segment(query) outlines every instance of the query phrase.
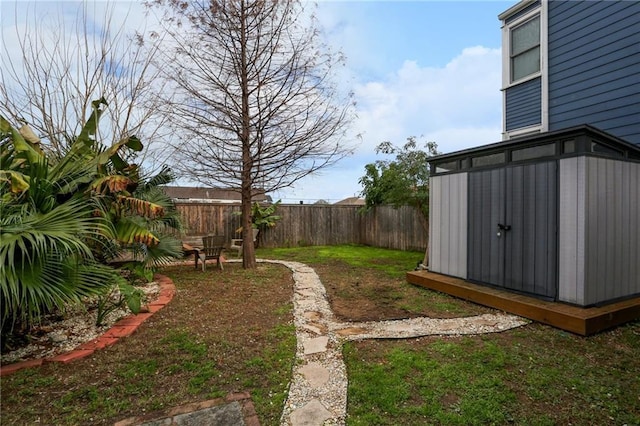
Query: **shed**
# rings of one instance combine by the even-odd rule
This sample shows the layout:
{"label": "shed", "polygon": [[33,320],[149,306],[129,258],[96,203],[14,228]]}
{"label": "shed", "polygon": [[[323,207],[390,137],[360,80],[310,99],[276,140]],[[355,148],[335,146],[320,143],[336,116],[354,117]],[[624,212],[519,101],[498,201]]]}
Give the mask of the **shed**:
{"label": "shed", "polygon": [[562,302],[582,307],[599,306],[640,295],[640,148],[589,125],[581,126],[519,138],[435,157],[431,161],[429,243],[429,271],[463,279],[470,282],[554,302]]}

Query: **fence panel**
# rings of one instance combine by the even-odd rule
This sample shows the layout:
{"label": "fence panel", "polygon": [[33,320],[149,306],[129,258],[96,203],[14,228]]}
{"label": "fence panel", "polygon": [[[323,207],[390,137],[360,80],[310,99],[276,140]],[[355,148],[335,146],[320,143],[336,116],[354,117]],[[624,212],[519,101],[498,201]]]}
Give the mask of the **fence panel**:
{"label": "fence panel", "polygon": [[388,206],[380,206],[369,211],[361,217],[360,243],[377,247],[390,248],[404,250],[417,250],[422,251],[426,249],[428,238],[428,228],[427,223],[419,211],[415,207],[404,206],[396,209]]}
{"label": "fence panel", "polygon": [[[423,251],[427,248],[428,226],[418,209],[411,207],[394,208],[387,206],[381,206],[362,213],[360,206],[326,205],[279,205],[276,214],[282,217],[275,227],[264,232],[260,239],[260,244],[265,247],[291,247],[313,245],[360,244],[393,249]],[[210,234],[226,235],[229,240],[237,237],[235,232],[240,226],[240,217],[233,212],[240,212],[240,206],[235,204],[190,203],[176,203],[177,209],[181,214],[186,230],[185,240],[196,242],[200,236]]]}

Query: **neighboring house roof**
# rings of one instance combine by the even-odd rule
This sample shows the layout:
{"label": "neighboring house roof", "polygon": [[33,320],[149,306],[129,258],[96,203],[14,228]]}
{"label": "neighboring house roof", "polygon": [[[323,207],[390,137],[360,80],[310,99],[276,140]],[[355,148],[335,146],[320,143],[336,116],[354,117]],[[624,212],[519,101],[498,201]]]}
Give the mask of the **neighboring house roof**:
{"label": "neighboring house roof", "polygon": [[[166,194],[176,202],[198,202],[221,203],[241,203],[241,193],[237,190],[226,188],[209,188],[164,186],[163,189]],[[264,191],[260,190],[254,191],[253,201],[264,202],[271,202],[271,197],[266,195]]]}
{"label": "neighboring house roof", "polygon": [[366,204],[365,199],[357,197],[348,197],[333,204],[338,205],[364,205]]}

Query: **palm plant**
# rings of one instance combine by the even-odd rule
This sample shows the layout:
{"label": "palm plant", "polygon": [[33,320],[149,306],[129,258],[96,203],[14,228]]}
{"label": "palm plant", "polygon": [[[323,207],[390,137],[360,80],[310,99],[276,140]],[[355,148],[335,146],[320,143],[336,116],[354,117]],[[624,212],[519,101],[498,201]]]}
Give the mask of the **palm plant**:
{"label": "palm plant", "polygon": [[[37,139],[24,127],[18,132],[0,116],[0,260],[4,273],[0,275],[0,297],[3,308],[1,320],[3,332],[17,323],[25,327],[38,320],[42,313],[73,303],[88,295],[109,294],[117,284],[125,294],[137,296],[110,262],[127,251],[143,255],[138,259],[135,255],[126,267],[150,279],[154,266],[182,254],[179,241],[164,236],[167,227],[180,228],[180,223],[170,199],[158,193],[157,185],[173,178],[167,169],[145,182],[140,180],[138,167],[127,162],[121,154],[125,151],[139,151],[143,146],[136,137],[128,137],[104,149],[94,138],[101,113],[106,104],[103,98],[93,103],[94,110],[79,135],[61,158],[48,158]],[[132,308],[139,305],[139,298],[128,305]]]}
{"label": "palm plant", "polygon": [[86,164],[77,163],[74,167],[64,170],[50,165],[45,155],[36,143],[29,142],[4,119],[0,117],[0,201],[0,263],[4,271],[0,276],[0,299],[3,307],[1,319],[3,331],[17,324],[27,326],[47,311],[77,301],[82,297],[99,293],[120,279],[116,271],[95,261],[88,243],[107,228],[107,223],[94,215],[95,203],[75,191],[81,183],[87,181],[91,175],[90,167]]}
{"label": "palm plant", "polygon": [[148,274],[158,266],[173,260],[182,255],[182,243],[174,235],[182,230],[182,226],[179,214],[173,202],[159,186],[169,183],[175,179],[168,168],[163,168],[158,174],[147,179],[141,179],[137,186],[132,190],[111,191],[111,197],[103,198],[104,208],[109,221],[114,224],[113,233],[103,247],[109,247],[109,252],[112,258],[125,256],[129,254],[130,261],[124,263],[124,267],[139,272],[144,271]]}

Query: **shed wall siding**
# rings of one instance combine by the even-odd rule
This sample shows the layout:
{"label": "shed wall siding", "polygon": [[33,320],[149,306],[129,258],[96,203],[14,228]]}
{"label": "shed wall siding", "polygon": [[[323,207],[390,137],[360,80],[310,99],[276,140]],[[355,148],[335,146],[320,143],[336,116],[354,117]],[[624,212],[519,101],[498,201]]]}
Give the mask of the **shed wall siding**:
{"label": "shed wall siding", "polygon": [[467,247],[468,193],[467,173],[430,177],[430,211],[429,232],[430,238],[429,247],[429,270],[435,272],[462,278],[467,278]]}
{"label": "shed wall siding", "polygon": [[640,183],[640,164],[599,158],[585,158],[585,228],[585,305],[594,304],[640,293]]}
{"label": "shed wall siding", "polygon": [[506,130],[509,131],[525,127],[537,125],[541,124],[541,78],[539,77],[523,83],[506,89],[505,101],[506,115],[505,119]]}
{"label": "shed wall siding", "polygon": [[567,1],[550,1],[548,5],[548,45],[549,131],[584,124],[589,124],[636,144],[640,144],[640,2],[634,1],[571,2]]}
{"label": "shed wall siding", "polygon": [[585,305],[584,286],[584,272],[585,264],[584,260],[585,244],[585,156],[559,160],[559,224],[558,247],[559,277],[558,300],[579,305]]}

